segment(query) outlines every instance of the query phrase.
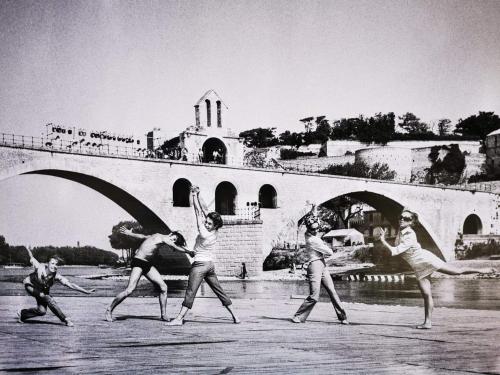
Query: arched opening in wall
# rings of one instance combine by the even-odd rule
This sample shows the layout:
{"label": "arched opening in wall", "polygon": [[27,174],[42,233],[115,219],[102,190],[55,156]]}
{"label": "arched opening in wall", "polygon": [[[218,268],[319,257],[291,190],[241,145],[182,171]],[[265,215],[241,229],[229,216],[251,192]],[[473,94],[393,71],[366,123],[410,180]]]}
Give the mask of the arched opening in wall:
{"label": "arched opening in wall", "polygon": [[210,127],[211,125],[211,105],[210,100],[206,99],[205,101],[206,105],[207,125],[207,127]]}
{"label": "arched opening in wall", "polygon": [[[150,208],[134,196],[123,189],[100,178],[87,174],[65,170],[57,169],[43,169],[23,173],[23,175],[33,175],[52,176],[75,182],[79,184],[87,187],[102,195],[120,207],[142,226],[147,233],[170,233],[170,229],[164,221]],[[174,252],[168,262],[161,271],[170,274],[184,274],[190,269],[190,264],[185,254]],[[79,215],[77,208],[69,205],[67,215]],[[98,220],[89,219],[91,224],[88,225],[100,225]],[[99,216],[100,212],[98,210],[93,214]],[[75,197],[76,202],[79,197]]]}
{"label": "arched opening in wall", "polygon": [[229,182],[225,181],[220,183],[217,187],[215,191],[215,209],[219,214],[224,215],[235,215],[237,191],[234,185]]}
{"label": "arched opening in wall", "polygon": [[204,143],[202,147],[203,155],[203,161],[205,162],[219,164],[226,164],[227,158],[227,149],[224,143],[219,139],[214,137],[207,139]]}
{"label": "arched opening in wall", "polygon": [[221,112],[221,101],[217,101],[216,103],[217,109],[217,127],[222,127]]}
{"label": "arched opening in wall", "polygon": [[463,234],[482,234],[482,223],[479,217],[475,214],[471,214],[465,219],[463,227]]}
{"label": "arched opening in wall", "polygon": [[[369,263],[375,264],[380,271],[389,273],[406,271],[411,269],[401,257],[391,257],[376,238],[377,228],[384,228],[389,243],[394,244],[399,230],[399,217],[404,205],[384,195],[368,191],[358,191],[339,196],[334,196],[318,205],[322,222],[325,223],[323,240],[331,247],[340,246],[335,249],[336,256],[334,262],[350,264]],[[290,225],[290,222],[280,231],[278,237],[273,240],[274,249],[286,249],[291,248],[298,249],[304,246],[304,240],[305,226],[301,225],[304,221],[305,216],[297,217],[296,225]],[[437,244],[429,227],[429,231],[420,222],[415,224],[413,228],[422,247],[432,252],[437,256],[444,259],[444,254]],[[303,215],[307,215],[308,208],[304,208]],[[352,248],[351,245],[359,245],[359,248]],[[302,263],[299,256],[297,264]],[[418,207],[413,209],[418,212]]]}
{"label": "arched opening in wall", "polygon": [[263,208],[277,208],[277,194],[275,189],[272,185],[266,184],[260,188],[259,193],[259,199],[260,207]]}
{"label": "arched opening in wall", "polygon": [[172,190],[173,196],[173,206],[178,207],[189,207],[190,205],[189,199],[191,184],[187,179],[181,178],[174,182]]}

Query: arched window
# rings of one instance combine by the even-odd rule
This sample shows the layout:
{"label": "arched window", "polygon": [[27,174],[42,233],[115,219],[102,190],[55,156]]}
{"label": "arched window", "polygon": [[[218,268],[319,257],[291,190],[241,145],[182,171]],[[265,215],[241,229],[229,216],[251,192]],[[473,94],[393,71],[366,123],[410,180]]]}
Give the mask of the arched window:
{"label": "arched window", "polygon": [[208,138],[204,143],[202,147],[203,154],[203,158],[204,162],[220,164],[226,164],[226,159],[227,150],[225,145],[220,139],[216,138]]}
{"label": "arched window", "polygon": [[207,125],[207,127],[210,127],[211,125],[211,105],[210,100],[206,99],[205,101],[206,105]]}
{"label": "arched window", "polygon": [[463,227],[463,234],[482,234],[482,223],[480,219],[477,215],[473,214],[471,214],[465,219]]}
{"label": "arched window", "polygon": [[276,208],[277,206],[277,195],[276,191],[273,186],[269,185],[270,184],[265,184],[260,188],[259,193],[259,201],[261,208]]}
{"label": "arched window", "polygon": [[190,207],[189,199],[191,184],[187,179],[181,178],[174,182],[173,189],[173,206],[180,207]]}
{"label": "arched window", "polygon": [[217,109],[217,127],[219,127],[219,129],[222,125],[221,118],[221,101],[217,101],[216,103]]}
{"label": "arched window", "polygon": [[215,191],[215,209],[219,214],[224,215],[235,215],[235,211],[237,192],[235,186],[229,182],[221,182],[217,187]]}

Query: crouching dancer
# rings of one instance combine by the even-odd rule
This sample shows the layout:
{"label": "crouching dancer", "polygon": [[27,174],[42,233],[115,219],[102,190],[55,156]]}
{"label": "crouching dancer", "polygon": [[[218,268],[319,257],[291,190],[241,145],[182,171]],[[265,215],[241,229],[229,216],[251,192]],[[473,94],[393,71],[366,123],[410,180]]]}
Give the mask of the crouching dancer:
{"label": "crouching dancer", "polygon": [[178,232],[171,232],[167,235],[157,233],[150,235],[146,235],[135,233],[125,227],[122,227],[118,230],[123,234],[132,237],[144,240],[137,251],[131,263],[131,272],[127,288],[116,296],[105,312],[105,319],[110,322],[114,320],[112,314],[114,309],[135,290],[142,275],[159,288],[160,290],[159,300],[161,312],[161,320],[168,321],[166,314],[167,298],[167,286],[157,269],[151,264],[150,260],[153,256],[159,245],[164,244],[170,246],[173,250],[188,253],[191,251],[181,247],[186,245],[184,237]]}
{"label": "crouching dancer", "polygon": [[29,295],[33,296],[37,302],[37,308],[23,309],[18,312],[18,322],[23,323],[28,319],[38,316],[46,315],[47,307],[64,323],[70,327],[74,325],[72,321],[64,314],[54,299],[49,293],[54,281],[59,281],[62,285],[86,294],[91,294],[94,290],[87,290],[70,281],[63,276],[57,273],[58,266],[63,261],[57,256],[52,256],[47,264],[39,263],[34,257],[31,250],[27,249],[30,258],[30,262],[34,268],[33,272],[23,280],[24,286]]}

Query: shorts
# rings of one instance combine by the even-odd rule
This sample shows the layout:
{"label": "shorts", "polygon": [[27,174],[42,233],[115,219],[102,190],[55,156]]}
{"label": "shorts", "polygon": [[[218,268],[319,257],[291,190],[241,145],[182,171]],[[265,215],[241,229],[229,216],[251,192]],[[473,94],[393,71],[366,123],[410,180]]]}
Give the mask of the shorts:
{"label": "shorts", "polygon": [[142,269],[143,273],[143,274],[147,274],[150,270],[152,266],[149,262],[139,258],[135,258],[135,256],[132,260],[131,264],[131,268],[137,267]]}

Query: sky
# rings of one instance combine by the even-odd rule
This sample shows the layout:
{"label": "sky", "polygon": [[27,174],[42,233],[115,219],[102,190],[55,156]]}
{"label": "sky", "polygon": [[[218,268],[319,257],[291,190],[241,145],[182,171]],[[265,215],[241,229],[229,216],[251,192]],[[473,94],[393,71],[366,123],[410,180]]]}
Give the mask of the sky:
{"label": "sky", "polygon": [[[411,111],[428,123],[449,117],[453,122],[481,111],[500,111],[500,1],[401,1],[278,1],[49,1],[0,0],[0,132],[39,136],[48,122],[94,130],[105,130],[118,133],[143,135],[154,127],[160,127],[168,135],[174,136],[194,122],[194,104],[208,89],[215,89],[228,107],[224,124],[237,131],[259,127],[275,127],[279,130],[304,131],[300,118],[323,115],[330,119],[394,111],[398,116]],[[113,224],[130,216],[94,192],[71,182],[44,176],[21,176],[0,182],[0,232],[9,243],[30,245],[47,244],[61,245],[83,243],[109,248],[107,236]],[[96,221],[94,212],[99,207],[106,207],[104,216]],[[77,216],[69,209],[68,203],[79,210]]]}

